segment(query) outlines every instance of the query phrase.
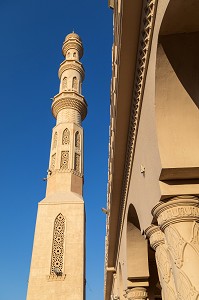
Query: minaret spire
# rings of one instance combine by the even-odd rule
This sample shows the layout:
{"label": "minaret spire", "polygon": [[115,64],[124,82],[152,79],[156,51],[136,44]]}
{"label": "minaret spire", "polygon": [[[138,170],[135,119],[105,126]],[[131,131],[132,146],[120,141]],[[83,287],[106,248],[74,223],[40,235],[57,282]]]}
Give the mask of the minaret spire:
{"label": "minaret spire", "polygon": [[[83,46],[80,38],[76,33],[72,33],[67,35],[63,44],[62,50],[65,60],[61,63],[58,74],[60,79],[60,84],[59,93],[54,98],[52,105],[52,111],[53,115],[56,119],[56,125],[53,132],[49,168],[46,196],[59,191],[60,192],[70,191],[82,195],[83,173],[83,130],[81,126],[82,120],[86,117],[87,111],[87,105],[85,100],[81,93],[82,85],[84,78],[84,69],[80,61],[83,54]],[[59,184],[65,180],[65,184]]]}
{"label": "minaret spire", "polygon": [[46,197],[38,204],[38,210],[32,256],[27,296],[27,300],[33,300],[37,299],[44,300],[52,300],[56,299],[69,300],[85,300],[85,218],[84,203],[82,194],[83,184],[83,130],[81,124],[87,113],[87,104],[82,94],[82,83],[84,79],[84,69],[80,61],[83,54],[83,47],[81,39],[75,32],[67,35],[63,44],[62,50],[65,60],[61,63],[58,74],[60,79],[59,93],[53,98],[52,107],[52,113],[56,120],[56,124],[52,132],[52,140],[51,144],[49,166],[47,180]]}

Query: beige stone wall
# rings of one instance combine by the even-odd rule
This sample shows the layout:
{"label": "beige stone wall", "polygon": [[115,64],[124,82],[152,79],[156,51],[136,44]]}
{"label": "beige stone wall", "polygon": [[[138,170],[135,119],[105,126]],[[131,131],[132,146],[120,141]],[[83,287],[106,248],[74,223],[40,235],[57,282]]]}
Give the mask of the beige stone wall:
{"label": "beige stone wall", "polygon": [[[29,282],[27,300],[38,300],[38,297],[43,300],[53,300],[57,299],[68,300],[77,300],[84,299],[84,230],[84,205],[81,199],[74,200],[74,196],[71,196],[73,202],[70,202],[70,195],[67,195],[67,202],[52,203],[48,203],[48,197],[39,203],[35,233]],[[51,265],[52,251],[52,245],[54,222],[55,219],[59,213],[62,213],[65,218],[64,250],[63,257],[64,264],[63,269],[63,278],[49,278]]]}
{"label": "beige stone wall", "polygon": [[[114,24],[115,36],[113,48],[113,71],[111,95],[111,114],[109,176],[108,203],[109,214],[107,218],[106,258],[105,283],[105,299],[109,300],[111,295],[117,299],[123,299],[124,295],[128,299],[148,299],[153,300],[161,296],[161,283],[163,291],[162,299],[169,300],[178,297],[185,299],[190,296],[192,288],[194,297],[198,294],[198,288],[195,280],[197,272],[193,264],[191,268],[187,268],[189,245],[183,254],[186,261],[182,266],[176,268],[176,263],[168,259],[172,252],[178,251],[182,254],[180,247],[181,236],[187,246],[195,238],[186,236],[196,234],[196,225],[191,221],[180,223],[183,215],[179,213],[173,233],[176,229],[176,240],[168,229],[158,228],[164,237],[156,248],[156,262],[154,251],[147,246],[144,231],[153,223],[158,224],[157,216],[150,214],[153,207],[161,200],[170,203],[169,199],[178,195],[189,198],[188,195],[198,195],[199,187],[198,177],[199,165],[198,155],[199,141],[199,105],[197,84],[199,76],[198,53],[198,40],[199,18],[195,15],[199,7],[198,1],[143,1],[143,14],[140,23],[136,23],[139,30],[139,42],[136,38],[136,26],[131,26],[135,20],[133,13],[139,14],[138,2],[134,1],[134,11],[127,9],[130,4],[122,0],[119,14],[119,2],[115,1],[111,5],[114,9]],[[133,218],[129,219],[129,207],[134,206]],[[168,252],[167,240],[176,245]],[[133,42],[137,45],[137,54],[132,46]],[[190,260],[198,260],[196,254]],[[137,64],[134,63],[134,56],[137,60]],[[137,228],[136,235],[133,225]],[[194,227],[195,233],[190,233]],[[146,290],[139,290],[140,286]],[[125,120],[129,120],[128,126]],[[130,220],[131,226],[127,226]],[[129,235],[132,241],[129,243]]]}

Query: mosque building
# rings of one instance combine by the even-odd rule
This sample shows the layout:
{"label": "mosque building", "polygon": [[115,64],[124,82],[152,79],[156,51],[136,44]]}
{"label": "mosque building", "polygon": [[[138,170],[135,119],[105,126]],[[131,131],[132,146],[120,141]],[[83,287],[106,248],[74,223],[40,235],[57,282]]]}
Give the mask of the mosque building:
{"label": "mosque building", "polygon": [[159,299],[170,300],[194,300],[199,299],[199,152],[199,58],[199,0],[109,0],[109,6],[113,9],[114,31],[114,40],[112,50],[111,109],[110,126],[109,163],[105,264],[105,300],[131,300],[144,299],[155,300]]}

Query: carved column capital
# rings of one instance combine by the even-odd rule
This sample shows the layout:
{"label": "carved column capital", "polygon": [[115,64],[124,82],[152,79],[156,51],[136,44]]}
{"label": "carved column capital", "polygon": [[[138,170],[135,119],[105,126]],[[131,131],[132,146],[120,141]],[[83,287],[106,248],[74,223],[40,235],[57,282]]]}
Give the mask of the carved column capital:
{"label": "carved column capital", "polygon": [[146,288],[142,287],[134,287],[136,288],[128,289],[127,292],[127,299],[130,300],[143,300],[147,299],[147,293]]}
{"label": "carved column capital", "polygon": [[164,244],[165,243],[164,236],[163,232],[160,230],[159,226],[152,225],[148,227],[145,231],[145,233],[150,242],[151,247],[155,250],[156,250],[156,249],[160,244]]}
{"label": "carved column capital", "polygon": [[167,202],[165,203],[161,201],[153,208],[152,212],[153,216],[157,218],[158,223],[163,232],[165,228],[172,224],[178,223],[181,222],[186,222],[195,221],[199,222],[199,198],[194,196],[188,195],[186,196],[178,196],[171,199]]}

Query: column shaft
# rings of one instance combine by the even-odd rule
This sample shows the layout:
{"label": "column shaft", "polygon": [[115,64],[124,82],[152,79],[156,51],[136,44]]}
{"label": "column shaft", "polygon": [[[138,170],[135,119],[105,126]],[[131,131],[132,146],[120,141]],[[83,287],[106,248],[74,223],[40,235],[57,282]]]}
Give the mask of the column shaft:
{"label": "column shaft", "polygon": [[149,238],[151,247],[156,251],[155,254],[156,261],[159,279],[160,280],[160,284],[162,288],[162,299],[167,300],[173,300],[177,299],[176,295],[176,291],[174,281],[172,269],[169,255],[168,251],[167,246],[165,243],[165,238],[164,234],[160,229],[158,226],[152,225],[151,226],[147,228],[145,232],[146,232],[147,237]]}
{"label": "column shaft", "polygon": [[189,196],[179,196],[165,203],[161,202],[153,209],[153,214],[157,217],[158,223],[161,229],[165,234],[166,241],[168,245],[168,249],[170,256],[178,298],[176,299],[189,300],[194,300],[199,298],[199,280],[198,278],[199,262],[199,200],[197,197]]}

